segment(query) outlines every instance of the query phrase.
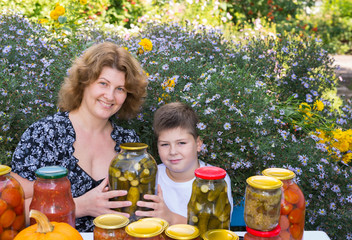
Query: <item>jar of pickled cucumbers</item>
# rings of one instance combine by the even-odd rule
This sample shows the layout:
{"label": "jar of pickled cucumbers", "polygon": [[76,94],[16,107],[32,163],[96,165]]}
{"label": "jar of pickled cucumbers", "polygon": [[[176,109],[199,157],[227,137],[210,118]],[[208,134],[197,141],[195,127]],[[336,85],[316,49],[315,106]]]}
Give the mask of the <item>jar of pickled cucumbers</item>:
{"label": "jar of pickled cucumbers", "polygon": [[289,240],[289,238],[285,239],[286,238],[281,238],[279,235],[281,229],[279,225],[277,227],[270,231],[258,231],[253,229],[247,228],[247,232],[244,236],[244,240]]}
{"label": "jar of pickled cucumbers", "polygon": [[187,207],[188,209],[187,223],[190,225],[197,226],[201,235],[211,229],[229,229],[230,225],[231,206],[227,192],[227,184],[225,180],[226,172],[224,169],[218,167],[206,166],[207,167],[202,167],[195,170],[195,175],[196,177],[192,185],[192,193]]}
{"label": "jar of pickled cucumbers", "polygon": [[279,223],[281,227],[281,231],[280,236],[285,239],[297,240],[301,240],[303,238],[305,218],[305,199],[303,193],[299,187],[295,182],[295,178],[296,176],[294,172],[287,169],[279,168],[271,168],[263,170],[263,175],[267,176],[271,176],[281,180],[283,183],[282,189],[281,212]]}
{"label": "jar of pickled cucumbers", "polygon": [[129,224],[125,229],[125,230],[127,234],[124,240],[164,240],[164,238],[162,235],[163,230],[164,230],[163,226],[159,223],[155,221],[137,221]]}
{"label": "jar of pickled cucumbers", "polygon": [[104,214],[97,217],[93,220],[94,226],[95,226],[93,232],[94,240],[110,240],[123,239],[126,237],[125,226],[127,226],[129,222],[128,218],[120,214]]}
{"label": "jar of pickled cucumbers", "polygon": [[186,224],[176,224],[168,227],[165,231],[165,235],[166,235],[165,239],[168,240],[199,240],[201,239],[199,235],[200,234],[198,228],[194,226]]}
{"label": "jar of pickled cucumbers", "polygon": [[154,159],[147,151],[148,145],[143,143],[124,143],[120,145],[121,150],[112,161],[109,168],[109,186],[110,190],[124,190],[128,191],[128,195],[115,198],[111,200],[124,201],[132,201],[132,206],[116,209],[114,210],[131,214],[129,220],[132,222],[141,218],[135,215],[135,210],[141,210],[146,211],[151,209],[145,208],[141,208],[136,205],[137,201],[142,200],[145,194],[155,194],[155,186],[157,170],[157,165]]}
{"label": "jar of pickled cucumbers", "polygon": [[203,234],[203,240],[238,240],[239,238],[239,236],[233,232],[229,230],[221,229],[212,229],[214,230],[209,230]]}
{"label": "jar of pickled cucumbers", "polygon": [[22,187],[18,181],[10,175],[11,169],[9,166],[4,165],[0,165],[0,225],[0,229],[1,239],[13,239],[25,226],[24,196],[24,193]]}
{"label": "jar of pickled cucumbers", "polygon": [[274,229],[278,225],[280,216],[280,211],[281,195],[282,193],[281,188],[283,184],[281,181],[273,177],[263,176],[253,176],[246,179],[247,184],[245,193],[244,219],[246,226],[252,229],[260,231],[270,231]]}

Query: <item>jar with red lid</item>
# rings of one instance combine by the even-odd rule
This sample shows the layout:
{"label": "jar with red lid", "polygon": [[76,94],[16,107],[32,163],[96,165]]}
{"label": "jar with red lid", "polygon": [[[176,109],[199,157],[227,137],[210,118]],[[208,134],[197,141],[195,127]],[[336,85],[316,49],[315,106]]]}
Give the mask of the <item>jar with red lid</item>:
{"label": "jar with red lid", "polygon": [[239,238],[239,236],[233,232],[229,230],[223,229],[212,229],[214,230],[209,230],[203,234],[202,238],[204,239],[202,240],[238,240]]}
{"label": "jar with red lid", "polygon": [[263,171],[263,175],[270,176],[280,179],[283,183],[282,189],[281,212],[280,219],[279,223],[281,227],[281,231],[280,235],[283,239],[292,240],[300,240],[303,238],[305,219],[305,199],[303,193],[299,187],[295,182],[296,174],[292,171],[287,169],[281,168],[270,168]]}
{"label": "jar with red lid", "polygon": [[207,167],[202,167],[195,170],[195,175],[196,177],[192,185],[192,194],[187,207],[188,211],[187,222],[190,225],[197,226],[201,235],[211,229],[229,229],[230,225],[231,206],[227,191],[228,186],[225,180],[226,172],[224,169],[218,167],[206,166]]}
{"label": "jar with red lid", "polygon": [[199,240],[201,239],[199,235],[200,235],[198,228],[194,226],[186,224],[176,224],[168,227],[165,231],[165,239],[168,240]]}
{"label": "jar with red lid", "polygon": [[[38,169],[35,173],[37,178],[34,183],[33,188],[33,195],[32,200],[29,207],[30,210],[33,209],[37,210],[43,213],[47,216],[50,221],[65,222],[69,224],[73,227],[75,227],[75,204],[71,192],[71,186],[70,182],[67,177],[68,171],[66,168],[59,166],[47,166]],[[34,219],[31,219],[31,224],[35,224]]]}
{"label": "jar with red lid", "polygon": [[120,214],[105,214],[97,217],[93,220],[94,225],[95,225],[93,233],[94,239],[95,240],[108,240],[125,239],[126,235],[125,228],[128,224],[130,220],[126,217]]}
{"label": "jar with red lid", "polygon": [[163,230],[164,230],[163,226],[159,223],[155,221],[135,221],[137,222],[133,222],[126,226],[125,230],[127,234],[127,235],[124,240],[164,240],[164,238],[162,235]]}
{"label": "jar with red lid", "polygon": [[247,183],[245,193],[244,219],[246,226],[254,230],[263,231],[270,231],[274,229],[278,225],[280,216],[280,206],[282,194],[281,188],[283,184],[281,181],[273,177],[265,176],[258,176],[260,175],[247,178],[246,183]]}
{"label": "jar with red lid", "polygon": [[0,221],[0,230],[1,239],[13,239],[25,226],[24,198],[24,193],[22,188],[19,182],[14,178],[10,175],[11,169],[9,166],[4,165],[0,165]]}
{"label": "jar with red lid", "polygon": [[276,228],[270,231],[259,231],[246,227],[247,232],[244,236],[244,240],[285,240],[287,239],[282,239],[279,235],[281,230],[280,226],[277,226]]}

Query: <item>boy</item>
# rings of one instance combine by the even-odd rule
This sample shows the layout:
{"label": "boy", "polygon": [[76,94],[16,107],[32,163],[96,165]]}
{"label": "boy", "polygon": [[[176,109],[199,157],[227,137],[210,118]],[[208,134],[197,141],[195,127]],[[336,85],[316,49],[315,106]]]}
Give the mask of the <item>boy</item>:
{"label": "boy", "polygon": [[[136,215],[140,216],[157,217],[161,218],[167,221],[170,225],[183,223],[187,223],[187,206],[192,193],[192,183],[195,178],[194,171],[198,168],[207,165],[198,159],[198,153],[201,149],[202,143],[198,135],[196,126],[198,122],[198,118],[193,109],[186,104],[179,102],[172,102],[161,107],[155,112],[153,124],[154,132],[157,142],[158,151],[162,164],[158,165],[157,187],[158,191],[157,195],[145,195],[144,199],[154,201],[150,202],[139,201],[137,205],[143,207],[148,207],[154,209],[154,211],[137,211]],[[231,191],[230,179],[227,174],[225,179],[228,186],[228,196],[232,207],[233,201]]]}

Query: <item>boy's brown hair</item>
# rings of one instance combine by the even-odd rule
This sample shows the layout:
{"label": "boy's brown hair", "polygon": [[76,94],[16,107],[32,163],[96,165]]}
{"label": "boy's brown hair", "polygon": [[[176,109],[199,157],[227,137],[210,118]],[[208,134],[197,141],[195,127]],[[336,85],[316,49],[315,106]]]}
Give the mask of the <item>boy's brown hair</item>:
{"label": "boy's brown hair", "polygon": [[199,120],[198,116],[192,108],[186,104],[181,102],[174,102],[172,103],[166,104],[162,106],[155,112],[154,117],[153,124],[154,134],[157,140],[162,130],[167,130],[172,129],[180,127],[180,128],[185,129],[196,139],[198,138],[197,128],[197,124]]}

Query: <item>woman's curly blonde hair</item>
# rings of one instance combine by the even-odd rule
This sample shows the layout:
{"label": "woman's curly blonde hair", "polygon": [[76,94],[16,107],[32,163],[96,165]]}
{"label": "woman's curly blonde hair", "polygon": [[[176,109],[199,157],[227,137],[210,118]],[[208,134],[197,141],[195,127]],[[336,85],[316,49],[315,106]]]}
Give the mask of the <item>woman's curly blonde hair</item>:
{"label": "woman's curly blonde hair", "polygon": [[58,98],[58,106],[61,111],[71,111],[77,109],[81,104],[83,96],[84,90],[87,86],[97,80],[101,73],[104,67],[109,67],[125,73],[125,88],[127,92],[126,100],[120,109],[115,115],[122,119],[129,119],[137,115],[140,110],[146,96],[147,77],[138,61],[124,48],[110,42],[103,42],[89,47],[82,55],[75,59],[74,63],[68,72],[68,77],[65,78],[60,90]]}

